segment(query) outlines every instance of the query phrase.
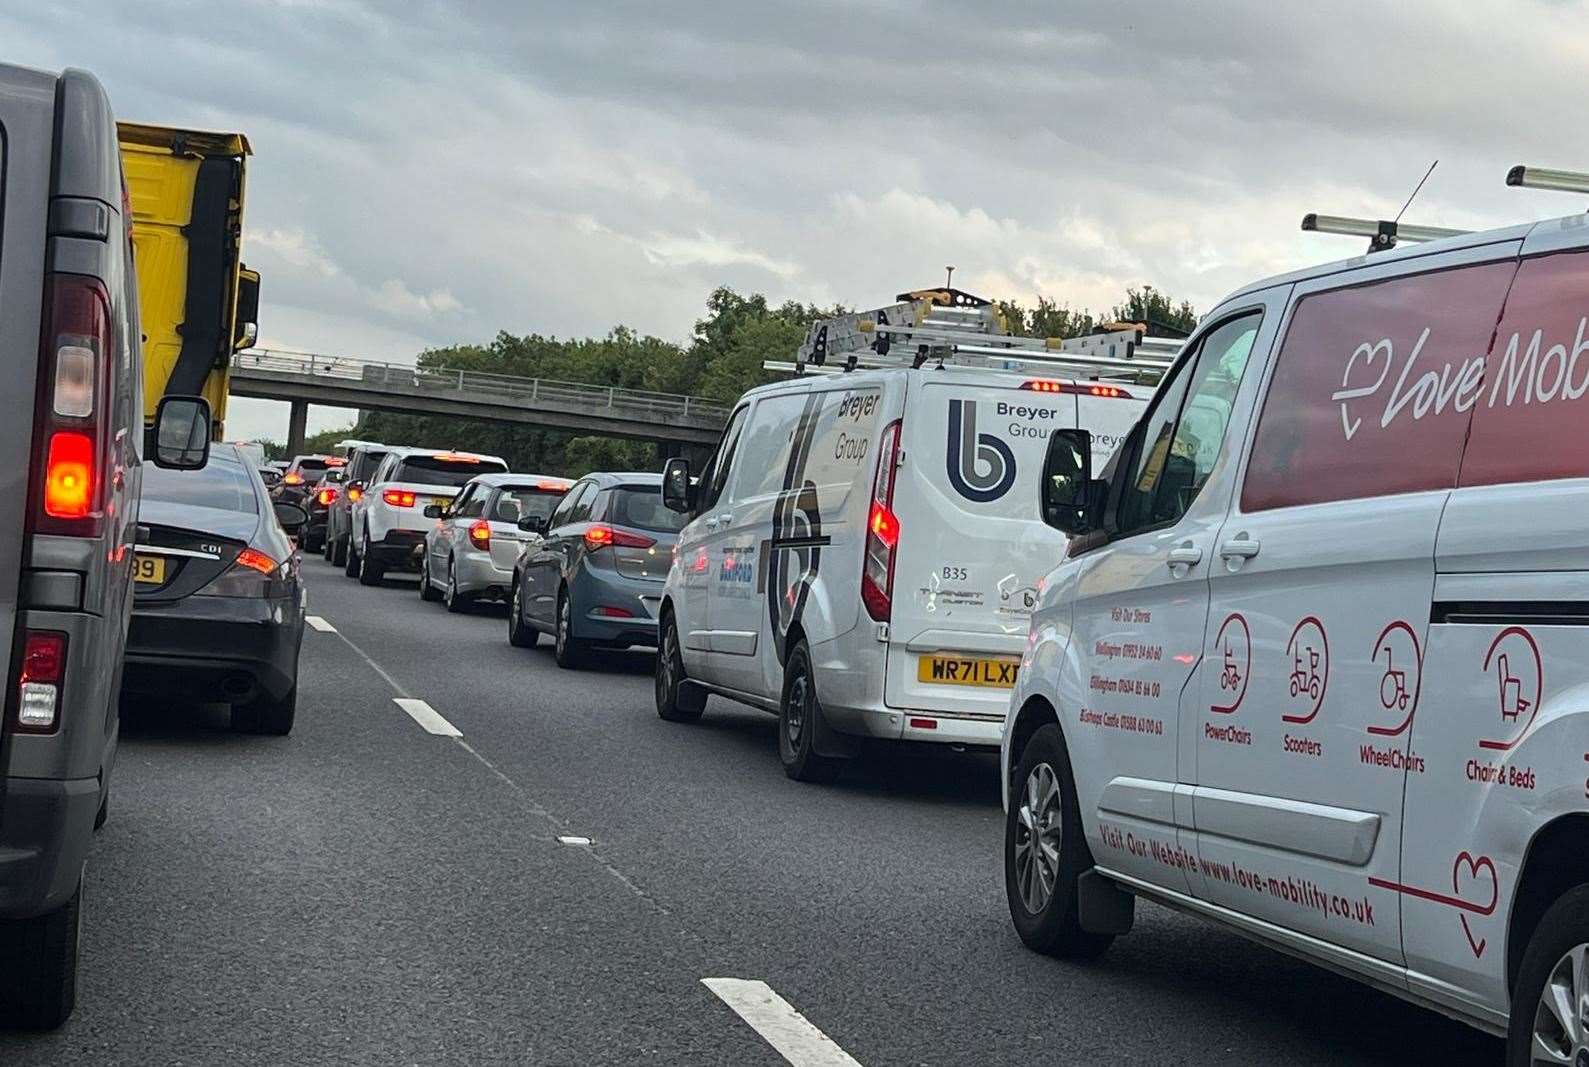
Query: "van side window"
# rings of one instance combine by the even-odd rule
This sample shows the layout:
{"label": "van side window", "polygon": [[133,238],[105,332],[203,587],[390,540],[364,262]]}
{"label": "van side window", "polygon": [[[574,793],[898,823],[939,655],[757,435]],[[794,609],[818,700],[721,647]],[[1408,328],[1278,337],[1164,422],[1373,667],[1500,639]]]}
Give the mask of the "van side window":
{"label": "van side window", "polygon": [[724,489],[733,466],[734,457],[743,430],[748,407],[741,407],[733,415],[716,453],[702,476],[700,497],[697,510],[704,512],[716,504]]}
{"label": "van side window", "polygon": [[[1454,487],[1475,407],[1489,401],[1498,360],[1491,347],[1503,307],[1512,308],[1508,291],[1518,267],[1513,259],[1402,276],[1304,295],[1297,300],[1278,353],[1253,438],[1239,505],[1244,512]],[[1573,344],[1571,328],[1562,343]]]}
{"label": "van side window", "polygon": [[782,491],[789,466],[789,453],[800,414],[808,395],[803,393],[789,393],[762,397],[758,400],[739,444],[737,465],[739,472],[734,479],[734,499],[738,501],[770,496]]}
{"label": "van side window", "polygon": [[1262,317],[1256,313],[1232,319],[1203,336],[1197,353],[1182,365],[1181,373],[1160,397],[1141,437],[1117,508],[1116,533],[1120,536],[1173,523],[1185,513],[1209,477],[1222,448],[1236,391],[1241,382]]}

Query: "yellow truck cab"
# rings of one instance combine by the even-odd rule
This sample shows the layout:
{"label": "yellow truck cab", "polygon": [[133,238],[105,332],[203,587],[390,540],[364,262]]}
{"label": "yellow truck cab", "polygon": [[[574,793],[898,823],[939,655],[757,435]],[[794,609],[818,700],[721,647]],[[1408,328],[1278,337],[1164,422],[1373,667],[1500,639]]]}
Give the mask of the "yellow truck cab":
{"label": "yellow truck cab", "polygon": [[241,243],[246,161],[252,150],[246,137],[236,133],[216,133],[122,122],[116,126],[133,216],[132,240],[138,273],[144,356],[145,421],[153,420],[157,403],[164,395],[202,395],[210,402],[213,438],[221,439],[226,409],[231,353],[254,344],[258,334],[259,275],[241,264]]}

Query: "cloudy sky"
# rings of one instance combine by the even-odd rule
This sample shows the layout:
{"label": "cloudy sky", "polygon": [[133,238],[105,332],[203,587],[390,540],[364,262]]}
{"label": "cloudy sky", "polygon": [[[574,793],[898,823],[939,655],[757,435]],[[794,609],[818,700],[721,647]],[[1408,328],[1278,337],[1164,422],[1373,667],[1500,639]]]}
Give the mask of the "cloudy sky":
{"label": "cloudy sky", "polygon": [[[619,323],[682,342],[716,284],[807,301],[878,305],[903,288],[937,283],[953,263],[958,284],[989,296],[1107,307],[1130,285],[1151,283],[1204,309],[1255,277],[1359,251],[1355,240],[1298,233],[1305,211],[1392,216],[1432,159],[1442,161],[1407,219],[1472,228],[1568,213],[1586,206],[1565,195],[1503,188],[1512,163],[1589,169],[1589,148],[1577,137],[1589,55],[1589,12],[1582,3],[1484,0],[1303,4],[1256,2],[721,2],[717,0],[403,3],[350,0],[170,0],[61,4],[0,0],[0,60],[47,68],[88,67],[104,80],[120,118],[247,132],[254,146],[244,254],[264,275],[263,342],[277,346],[407,361],[428,345],[487,339],[499,330],[587,336]],[[285,405],[235,401],[229,435],[284,437]],[[351,413],[314,409],[312,426],[343,425]]]}

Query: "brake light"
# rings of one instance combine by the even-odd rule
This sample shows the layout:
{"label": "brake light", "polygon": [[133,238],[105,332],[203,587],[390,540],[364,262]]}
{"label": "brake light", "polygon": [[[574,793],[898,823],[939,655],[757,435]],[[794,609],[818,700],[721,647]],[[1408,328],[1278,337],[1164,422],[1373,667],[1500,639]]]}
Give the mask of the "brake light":
{"label": "brake light", "polygon": [[872,502],[869,509],[861,581],[861,597],[868,614],[874,621],[888,621],[891,616],[891,599],[896,550],[900,534],[900,523],[892,508],[898,459],[898,447],[901,423],[897,420],[885,427],[881,436]]}
{"label": "brake light", "polygon": [[304,480],[303,476],[294,470],[285,474],[282,481],[286,485],[299,485],[303,484]]}
{"label": "brake light", "polygon": [[347,495],[350,502],[356,502],[362,498],[364,494],[362,488],[353,484],[346,489]]}
{"label": "brake light", "polygon": [[468,540],[479,549],[489,549],[491,531],[489,523],[482,519],[478,519],[468,527]]}
{"label": "brake light", "polygon": [[1112,398],[1133,399],[1132,394],[1118,386],[1093,383],[1066,382],[1042,379],[1034,379],[1025,382],[1019,387],[1023,390],[1046,393],[1062,393],[1089,396],[1101,398]]}
{"label": "brake light", "polygon": [[639,548],[650,548],[656,544],[655,539],[618,530],[607,525],[597,524],[588,528],[583,535],[587,548],[593,551],[609,546]]}
{"label": "brake light", "polygon": [[479,457],[467,454],[447,452],[435,453],[432,458],[440,461],[466,463],[478,464],[482,462]]}
{"label": "brake light", "polygon": [[47,456],[44,502],[46,515],[59,519],[78,520],[86,518],[92,513],[95,484],[95,453],[93,440],[88,434],[72,431],[58,431],[51,435]]}
{"label": "brake light", "polygon": [[337,496],[337,490],[334,488],[322,488],[316,494],[318,503],[323,506],[328,506],[333,503]]}
{"label": "brake light", "polygon": [[413,507],[416,500],[416,494],[412,491],[389,489],[382,492],[382,500],[387,504],[394,507]]}
{"label": "brake light", "polygon": [[19,729],[28,732],[52,732],[57,728],[61,685],[64,680],[67,638],[64,633],[49,631],[28,631],[25,636],[19,686],[17,725]]}
{"label": "brake light", "polygon": [[550,480],[542,480],[537,483],[536,488],[542,490],[565,492],[572,483],[564,481]]}
{"label": "brake light", "polygon": [[269,577],[280,565],[271,556],[252,548],[246,548],[235,558],[234,565],[249,568]]}
{"label": "brake light", "polygon": [[112,345],[108,291],[99,280],[82,275],[56,274],[49,278],[45,295],[46,315],[41,343],[39,466],[41,470],[40,528],[49,532],[86,536],[98,535],[102,518],[109,449],[104,423],[105,396]]}

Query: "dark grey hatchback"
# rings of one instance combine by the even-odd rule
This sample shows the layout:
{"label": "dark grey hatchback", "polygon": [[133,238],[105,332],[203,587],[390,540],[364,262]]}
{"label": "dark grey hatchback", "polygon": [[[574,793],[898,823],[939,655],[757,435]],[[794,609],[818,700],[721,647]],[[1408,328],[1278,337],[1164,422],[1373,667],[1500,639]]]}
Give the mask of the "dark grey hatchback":
{"label": "dark grey hatchback", "polygon": [[215,445],[208,466],[198,471],[169,471],[145,468],[141,514],[144,530],[135,551],[135,601],[128,635],[123,689],[128,693],[187,701],[229,703],[235,728],[276,735],[288,734],[294,723],[299,653],[304,623],[304,597],[297,552],[287,533],[308,520],[303,508],[288,502],[272,503],[257,472],[231,445]]}

